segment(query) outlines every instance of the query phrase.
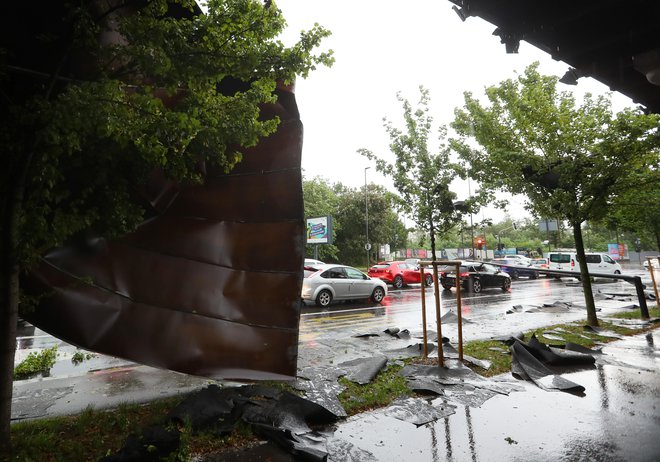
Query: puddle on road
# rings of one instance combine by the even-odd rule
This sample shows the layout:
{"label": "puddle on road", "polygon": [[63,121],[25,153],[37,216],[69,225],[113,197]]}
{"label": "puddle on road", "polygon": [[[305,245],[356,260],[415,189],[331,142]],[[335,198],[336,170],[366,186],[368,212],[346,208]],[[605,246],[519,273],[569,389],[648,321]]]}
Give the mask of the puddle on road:
{"label": "puddle on road", "polygon": [[[562,460],[627,461],[655,460],[660,454],[660,444],[657,439],[660,429],[660,411],[657,407],[660,389],[657,373],[641,371],[637,374],[624,374],[619,367],[604,365],[595,370],[566,374],[568,379],[583,384],[587,391],[586,396],[580,397],[564,393],[547,392],[527,384],[524,393],[514,393],[510,396],[495,396],[477,408],[459,405],[454,414],[430,424],[418,426],[376,413],[354,417],[338,427],[334,438],[369,452],[374,460],[471,460],[475,461],[508,460]],[[342,461],[331,454],[329,460]]]}

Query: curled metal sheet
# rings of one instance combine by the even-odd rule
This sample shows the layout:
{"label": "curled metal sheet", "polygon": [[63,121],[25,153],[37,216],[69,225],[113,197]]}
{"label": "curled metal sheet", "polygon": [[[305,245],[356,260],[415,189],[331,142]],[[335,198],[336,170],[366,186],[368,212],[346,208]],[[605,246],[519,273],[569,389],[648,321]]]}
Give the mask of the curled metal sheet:
{"label": "curled metal sheet", "polygon": [[51,252],[26,280],[28,288],[46,295],[28,317],[30,322],[57,337],[82,348],[162,368],[215,378],[248,379],[281,379],[296,376],[304,236],[301,160],[303,130],[292,89],[278,88],[278,103],[263,108],[263,117],[280,116],[281,122],[278,131],[253,148],[244,150],[243,160],[229,175],[208,168],[204,184],[180,187],[155,175],[148,190],[149,201],[158,213],[129,235],[114,241],[101,241],[90,253],[71,248]]}

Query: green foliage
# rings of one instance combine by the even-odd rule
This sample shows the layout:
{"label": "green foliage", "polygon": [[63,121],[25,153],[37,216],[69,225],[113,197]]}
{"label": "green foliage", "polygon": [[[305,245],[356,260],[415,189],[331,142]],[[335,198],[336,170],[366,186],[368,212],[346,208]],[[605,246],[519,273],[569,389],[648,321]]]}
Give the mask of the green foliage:
{"label": "green foliage", "polygon": [[[469,93],[465,93],[465,106],[456,110],[452,126],[462,138],[452,141],[469,175],[480,183],[484,189],[499,189],[526,196],[530,210],[537,216],[567,220],[572,230],[578,255],[583,255],[585,246],[581,227],[584,221],[601,221],[612,212],[614,199],[630,190],[630,180],[635,172],[657,164],[660,135],[660,115],[644,115],[640,110],[627,109],[617,114],[612,113],[610,97],[586,95],[580,107],[570,93],[557,91],[557,77],[541,76],[536,62],[515,80],[508,80],[486,89],[487,107]],[[589,324],[598,325],[587,265],[580,265]],[[481,147],[475,149],[473,140]]]}
{"label": "green foliage", "polygon": [[[376,260],[376,252],[380,245],[389,244],[392,249],[401,248],[405,243],[407,232],[396,210],[398,203],[394,195],[381,186],[373,184],[367,185],[367,198],[364,188],[358,189],[348,187],[340,183],[330,184],[324,178],[317,178],[303,181],[303,189],[305,205],[305,216],[309,218],[330,215],[333,219],[333,245],[318,245],[318,258],[323,261],[338,261],[345,264],[360,265],[366,264],[366,254],[364,248],[366,240],[366,222],[365,199],[368,200],[369,220],[369,239],[373,245],[372,254],[372,261]],[[313,256],[312,246],[307,246],[307,255]]]}
{"label": "green foliage", "polygon": [[449,148],[444,142],[446,131],[444,127],[439,128],[439,147],[437,153],[433,154],[429,138],[432,133],[432,118],[429,114],[429,91],[420,86],[420,99],[417,109],[413,109],[410,103],[398,93],[397,98],[402,104],[405,129],[399,128],[385,118],[384,127],[390,138],[390,149],[397,159],[392,163],[388,162],[366,149],[357,150],[360,154],[376,162],[377,170],[392,178],[395,186],[400,195],[400,205],[430,237],[433,255],[435,259],[435,242],[436,234],[443,234],[451,230],[460,220],[460,212],[454,208],[455,194],[449,190],[450,183],[458,173],[458,167],[449,162]]}
{"label": "green foliage", "polygon": [[366,264],[366,252],[363,245],[367,242],[366,235],[366,221],[365,198],[368,202],[369,230],[369,240],[372,245],[370,259],[372,263],[378,259],[378,250],[381,244],[389,244],[392,249],[400,248],[407,234],[405,227],[396,211],[397,202],[395,196],[382,186],[371,183],[366,186],[366,199],[364,187],[359,190],[341,185],[335,185],[335,189],[338,195],[339,205],[336,215],[341,227],[337,232],[337,239],[336,243],[339,250],[338,256],[341,262],[347,262],[347,264]]}
{"label": "green foliage", "polygon": [[[341,228],[341,224],[335,215],[338,207],[338,198],[336,193],[328,182],[324,179],[320,177],[316,177],[310,180],[303,180],[304,213],[306,218],[312,218],[326,216],[333,216],[333,242],[336,242],[337,231]],[[330,244],[317,245],[317,257],[322,261],[336,261],[338,257],[338,250],[336,243]],[[312,257],[314,254],[314,245],[306,245],[306,255]]]}
{"label": "green foliage", "polygon": [[[617,114],[613,114],[609,97],[587,95],[579,107],[570,93],[557,91],[557,77],[541,76],[534,63],[516,80],[507,80],[485,90],[489,105],[485,106],[469,93],[465,93],[465,106],[455,111],[456,118],[452,125],[462,139],[452,141],[470,175],[487,188],[500,188],[512,193],[525,195],[529,201],[529,207],[537,216],[565,219],[572,225],[605,217],[615,196],[626,190],[630,175],[658,159],[658,127],[660,119],[657,115],[645,115],[639,111],[627,109]],[[475,140],[482,149],[475,149],[469,140]]]}
{"label": "green foliage", "polygon": [[[276,130],[279,120],[260,118],[260,104],[274,102],[276,81],[291,82],[298,76],[305,76],[319,65],[332,65],[332,52],[312,53],[330,32],[317,25],[301,34],[299,43],[287,48],[277,38],[286,23],[277,7],[255,0],[209,0],[207,14],[185,13],[195,2],[182,0],[180,17],[164,16],[170,1],[141,2],[130,0],[126,3],[136,14],[119,14],[101,9],[111,5],[92,3],[62,3],[56,18],[58,36],[48,37],[48,50],[63,60],[50,68],[42,69],[43,81],[31,74],[37,85],[24,85],[27,77],[2,63],[4,93],[13,96],[3,103],[0,118],[2,124],[3,168],[0,180],[3,210],[19,208],[18,256],[21,267],[27,267],[47,249],[60,245],[69,237],[89,229],[108,238],[132,230],[144,217],[143,203],[136,200],[136,191],[144,191],[149,173],[159,168],[168,177],[184,182],[201,180],[200,162],[229,171],[242,158],[242,151],[227,146],[249,147]],[[125,40],[109,44],[95,38],[106,28],[115,29]],[[236,82],[234,91],[217,92],[220,83]],[[1,231],[7,232],[8,223],[3,220]],[[77,60],[85,56],[84,66]],[[80,72],[70,79],[72,70]],[[38,57],[39,47],[32,51]]]}
{"label": "green foliage", "polygon": [[75,365],[77,365],[81,363],[94,357],[96,355],[92,353],[88,353],[80,351],[76,351],[72,356],[71,362]]}
{"label": "green foliage", "polygon": [[40,373],[46,376],[55,363],[57,355],[57,346],[52,347],[38,352],[32,352],[20,363],[14,368],[14,376],[15,380],[20,380],[32,377]]}
{"label": "green foliage", "polygon": [[[628,311],[614,314],[610,317],[621,319],[641,319],[641,314],[639,310],[632,311]],[[660,305],[656,304],[657,305],[653,307],[649,307],[649,314],[651,318],[655,318],[660,317]]]}

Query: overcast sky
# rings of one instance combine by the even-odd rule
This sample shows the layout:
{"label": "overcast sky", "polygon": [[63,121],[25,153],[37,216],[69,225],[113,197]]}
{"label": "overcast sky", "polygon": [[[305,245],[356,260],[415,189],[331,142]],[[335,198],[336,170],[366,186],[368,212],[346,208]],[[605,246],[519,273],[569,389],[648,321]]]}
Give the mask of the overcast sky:
{"label": "overcast sky", "polygon": [[[385,116],[396,124],[402,121],[402,108],[396,97],[397,91],[415,105],[419,98],[418,87],[422,85],[430,90],[430,107],[436,126],[451,123],[454,108],[463,105],[463,91],[470,91],[476,96],[484,95],[484,88],[520,74],[531,62],[540,61],[540,72],[561,77],[569,67],[523,41],[517,54],[507,54],[498,37],[491,35],[496,26],[474,16],[462,22],[448,0],[409,0],[405,2],[382,0],[276,0],[289,26],[283,40],[288,44],[295,40],[302,29],[309,29],[316,22],[333,32],[324,42],[324,48],[334,49],[335,63],[332,68],[322,68],[296,83],[296,97],[304,127],[303,168],[306,179],[319,176],[354,187],[364,186],[365,167],[373,167],[367,171],[367,181],[391,187],[391,182],[376,172],[373,164],[355,152],[360,148],[367,148],[382,157],[392,159],[382,120]],[[577,86],[561,85],[562,89],[574,91],[578,96],[587,91],[597,94],[608,92],[608,88],[592,79],[582,78]],[[521,218],[527,214],[515,201],[509,211],[513,218]],[[461,199],[468,196],[466,184],[456,183],[453,189]],[[633,103],[617,93],[614,97],[615,107],[620,108]],[[497,217],[493,210],[485,212],[488,217]]]}

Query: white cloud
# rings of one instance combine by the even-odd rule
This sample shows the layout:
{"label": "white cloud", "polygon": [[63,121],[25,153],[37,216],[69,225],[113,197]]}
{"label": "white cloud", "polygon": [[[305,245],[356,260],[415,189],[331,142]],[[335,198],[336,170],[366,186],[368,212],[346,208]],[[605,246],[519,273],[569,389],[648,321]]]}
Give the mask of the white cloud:
{"label": "white cloud", "polygon": [[[452,4],[445,0],[378,1],[374,0],[278,0],[277,4],[290,26],[283,38],[286,44],[294,41],[300,30],[309,29],[316,21],[334,33],[324,43],[324,47],[334,49],[336,62],[332,69],[321,68],[296,84],[296,96],[305,130],[302,166],[306,177],[320,176],[354,187],[364,185],[364,168],[372,164],[355,151],[360,148],[366,148],[383,157],[392,158],[388,148],[388,138],[381,124],[384,116],[396,123],[401,119],[401,107],[396,98],[397,91],[413,103],[419,98],[418,87],[422,85],[430,90],[432,113],[436,124],[447,124],[452,120],[454,108],[463,105],[463,91],[470,91],[477,96],[483,94],[484,88],[521,73],[532,62],[539,60],[541,73],[562,76],[569,66],[553,60],[549,55],[521,41],[519,54],[506,54],[504,47],[492,33],[496,27],[474,16],[463,23],[452,9]],[[580,95],[587,91],[598,94],[608,91],[605,86],[591,79],[580,79],[578,87],[564,87]],[[368,172],[368,180],[390,187],[392,183],[371,168]],[[510,212],[514,217],[526,214],[517,200]],[[621,107],[632,104],[627,98],[615,94],[615,103]],[[503,213],[489,210],[486,215],[498,219]],[[456,192],[462,197],[467,195],[463,183]]]}

